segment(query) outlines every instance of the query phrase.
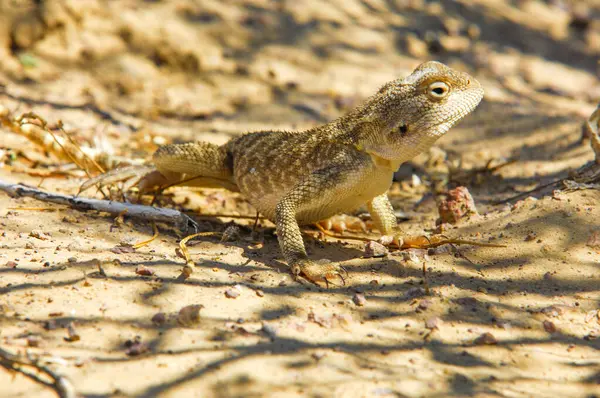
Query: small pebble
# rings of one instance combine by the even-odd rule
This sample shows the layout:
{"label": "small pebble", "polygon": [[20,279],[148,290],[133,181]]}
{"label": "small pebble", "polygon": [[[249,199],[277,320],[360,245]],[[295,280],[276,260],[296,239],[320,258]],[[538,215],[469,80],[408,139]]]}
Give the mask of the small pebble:
{"label": "small pebble", "polygon": [[178,277],[179,280],[185,280],[187,279],[192,275],[193,271],[193,264],[191,265],[187,265],[187,264],[182,268],[181,273]]}
{"label": "small pebble", "polygon": [[31,335],[27,337],[27,346],[30,347],[39,347],[41,342],[41,338],[39,336]]}
{"label": "small pebble", "polygon": [[544,330],[549,333],[554,333],[557,331],[557,327],[556,326],[553,322],[548,320],[544,320],[543,323]]}
{"label": "small pebble", "polygon": [[240,291],[234,287],[235,288],[228,288],[225,292],[225,296],[228,298],[234,299],[240,296]]}
{"label": "small pebble", "polygon": [[177,316],[177,321],[180,325],[185,326],[192,326],[196,324],[200,321],[200,317],[199,312],[205,306],[201,305],[189,305],[180,309]]}
{"label": "small pebble", "polygon": [[353,296],[353,298],[352,299],[356,306],[363,306],[365,305],[367,301],[364,295],[365,294],[357,293]]}
{"label": "small pebble", "polygon": [[47,240],[49,239],[49,235],[42,232],[43,231],[37,230],[32,230],[29,235],[31,237],[33,237],[42,240]]}
{"label": "small pebble", "polygon": [[404,295],[405,298],[408,299],[424,296],[426,293],[425,289],[424,289],[420,287],[411,287]]}
{"label": "small pebble", "polygon": [[460,305],[467,306],[473,306],[477,305],[478,301],[478,300],[472,297],[463,297],[456,299],[456,303]]}
{"label": "small pebble", "polygon": [[265,323],[263,323],[262,326],[261,331],[265,334],[272,339],[276,338],[277,334],[277,332],[275,328]]}
{"label": "small pebble", "polygon": [[388,249],[383,245],[375,241],[370,241],[365,244],[364,251],[364,257],[370,258],[371,257],[383,257],[387,255],[388,253]]}
{"label": "small pebble", "polygon": [[151,276],[155,274],[155,271],[148,268],[143,265],[139,265],[138,267],[137,265],[135,272],[137,275],[146,276]]}
{"label": "small pebble", "polygon": [[429,329],[439,329],[443,321],[438,317],[434,317],[426,320],[425,325],[426,328]]}
{"label": "small pebble", "polygon": [[593,230],[590,234],[586,243],[587,246],[593,248],[600,248],[600,230]]}
{"label": "small pebble", "polygon": [[567,311],[568,307],[563,305],[551,305],[540,310],[539,312],[545,315],[553,317],[557,317],[564,314]]}
{"label": "small pebble", "polygon": [[498,320],[497,325],[498,327],[505,330],[510,330],[508,329],[512,328],[512,324],[509,321],[503,320],[499,321]]}
{"label": "small pebble", "polygon": [[488,332],[482,334],[474,340],[474,344],[479,345],[493,345],[497,344],[497,341],[494,335]]}
{"label": "small pebble", "polygon": [[600,310],[593,310],[586,313],[585,320],[586,323],[590,323],[590,322],[594,321],[599,324],[600,324]]}
{"label": "small pebble", "polygon": [[241,230],[239,226],[238,225],[234,225],[232,224],[227,227],[223,233],[221,240],[221,242],[231,242],[236,241],[240,239],[240,234]]}
{"label": "small pebble", "polygon": [[142,342],[140,336],[135,336],[137,337],[133,340],[127,340],[125,343],[126,350],[126,354],[130,356],[135,356],[140,355],[149,351],[149,349],[148,345]]}
{"label": "small pebble", "polygon": [[424,299],[419,302],[417,309],[423,311],[428,309],[433,303],[431,300],[427,299]]}
{"label": "small pebble", "polygon": [[76,223],[78,222],[76,218],[72,216],[68,215],[67,215],[63,217],[62,221],[66,223]]}
{"label": "small pebble", "polygon": [[[440,217],[440,222],[454,224],[461,220],[478,214],[473,198],[467,188],[462,186],[448,191],[443,199],[438,203],[438,210]],[[466,43],[468,46],[468,39],[466,39]]]}
{"label": "small pebble", "polygon": [[155,325],[160,326],[166,323],[166,317],[165,313],[159,312],[153,316],[151,320]]}
{"label": "small pebble", "polygon": [[422,251],[413,249],[409,249],[401,252],[402,254],[403,260],[407,262],[410,265],[417,265],[421,264],[421,261],[424,260],[425,251]]}
{"label": "small pebble", "polygon": [[80,340],[80,336],[76,331],[74,327],[73,323],[69,323],[67,330],[68,336],[63,339],[66,341],[71,342],[75,342]]}
{"label": "small pebble", "polygon": [[44,320],[43,326],[45,330],[53,330],[59,327],[58,326],[57,322],[53,319],[50,319],[45,321]]}

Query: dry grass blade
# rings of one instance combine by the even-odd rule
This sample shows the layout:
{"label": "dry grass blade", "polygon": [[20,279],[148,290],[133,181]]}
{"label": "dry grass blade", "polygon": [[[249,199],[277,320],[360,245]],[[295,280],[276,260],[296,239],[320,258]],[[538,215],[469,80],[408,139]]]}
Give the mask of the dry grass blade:
{"label": "dry grass blade", "polygon": [[159,235],[159,231],[157,226],[155,222],[152,222],[153,234],[153,235],[150,239],[140,242],[136,244],[132,245],[133,248],[138,249],[142,247],[147,245],[156,239]]}
{"label": "dry grass blade", "polygon": [[32,112],[25,113],[18,117],[14,117],[6,107],[0,105],[0,124],[18,135],[24,136],[30,141],[39,146],[45,151],[49,152],[59,159],[74,163],[91,178],[90,170],[96,170],[101,173],[121,163],[128,164],[139,164],[143,161],[116,156],[112,154],[112,150],[93,144],[80,145],[73,140],[70,134],[65,131],[60,120],[56,123],[56,128],[61,134],[57,135],[49,127],[47,121],[37,114]]}
{"label": "dry grass blade", "polygon": [[357,241],[368,242],[374,240],[369,238],[356,236],[340,235],[331,232],[322,227],[320,224],[316,223],[312,224],[321,232],[325,235],[333,238],[345,240],[353,240]]}
{"label": "dry grass blade", "polygon": [[179,245],[183,256],[186,262],[186,266],[194,268],[194,263],[190,256],[189,251],[186,245],[188,241],[194,238],[202,236],[203,237],[212,236],[221,237],[222,234],[217,232],[199,232],[185,237],[180,241]]}
{"label": "dry grass blade", "polygon": [[427,269],[425,261],[424,260],[422,265],[423,279],[423,284],[425,288],[425,291],[426,295],[430,295],[431,293],[430,287],[428,281]]}
{"label": "dry grass blade", "polygon": [[[105,173],[105,169],[94,159],[89,156],[82,150],[80,146],[75,143],[70,135],[64,130],[62,121],[58,120],[58,126],[60,130],[68,140],[71,145],[89,162],[95,166],[97,170],[101,173]],[[87,174],[87,169],[86,172]]]}
{"label": "dry grass blade", "polygon": [[80,187],[78,194],[80,194],[93,186],[98,186],[103,187],[118,182],[131,180],[138,181],[145,175],[156,169],[151,166],[135,165],[137,166],[131,166],[115,169],[85,181]]}
{"label": "dry grass blade", "polygon": [[500,244],[494,244],[475,241],[462,239],[456,239],[446,238],[439,236],[434,236],[430,238],[422,237],[416,238],[425,238],[428,243],[422,242],[424,241],[416,242],[412,239],[405,239],[401,249],[415,248],[424,249],[433,248],[448,244],[459,245],[469,245],[483,247],[500,248],[504,248],[508,246]]}
{"label": "dry grass blade", "polygon": [[46,150],[54,154],[57,158],[75,163],[79,168],[83,170],[89,175],[89,166],[94,166],[96,162],[90,162],[90,157],[86,155],[82,149],[71,140],[57,137],[47,126],[47,122],[40,116],[32,112],[26,113],[15,119],[10,118],[10,114],[4,112],[0,112],[0,117],[2,117],[2,124],[8,127],[15,133],[24,136],[34,143]]}
{"label": "dry grass blade", "polygon": [[600,164],[600,109],[600,105],[592,114],[587,122],[588,132],[588,136],[590,140],[590,144],[595,154],[595,160],[596,164]]}
{"label": "dry grass blade", "polygon": [[19,211],[56,211],[59,210],[55,208],[41,207],[10,207],[6,209],[8,210]]}

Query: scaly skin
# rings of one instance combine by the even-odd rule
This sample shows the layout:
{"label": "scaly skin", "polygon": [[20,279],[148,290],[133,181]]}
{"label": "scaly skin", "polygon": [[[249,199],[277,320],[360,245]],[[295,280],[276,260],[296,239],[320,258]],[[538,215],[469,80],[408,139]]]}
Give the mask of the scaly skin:
{"label": "scaly skin", "polygon": [[153,161],[159,173],[170,183],[196,178],[183,185],[206,186],[219,186],[241,192],[258,211],[276,224],[279,243],[285,259],[295,275],[301,274],[312,282],[328,282],[340,274],[337,265],[316,263],[308,258],[300,231],[299,225],[313,223],[366,204],[377,227],[384,236],[382,240],[387,243],[397,239],[395,214],[386,194],[392,182],[393,174],[401,164],[427,149],[458,121],[474,110],[483,97],[483,90],[478,82],[468,74],[456,71],[438,62],[428,62],[421,65],[408,77],[389,82],[363,104],[344,116],[325,125],[301,132],[267,131],[251,133],[235,138],[222,146],[200,143],[163,146],[154,154]]}

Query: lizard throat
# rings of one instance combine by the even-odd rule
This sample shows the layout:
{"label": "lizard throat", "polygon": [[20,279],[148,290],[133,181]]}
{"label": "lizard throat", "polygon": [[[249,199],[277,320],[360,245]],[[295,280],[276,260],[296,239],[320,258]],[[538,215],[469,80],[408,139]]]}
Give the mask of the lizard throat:
{"label": "lizard throat", "polygon": [[397,171],[401,164],[409,159],[403,159],[405,158],[399,159],[389,159],[382,156],[375,151],[366,148],[359,144],[355,144],[356,149],[369,155],[376,166],[393,172]]}
{"label": "lizard throat", "polygon": [[400,165],[407,160],[403,159],[397,159],[393,160],[387,159],[383,157],[372,151],[366,151],[368,153],[373,161],[378,167],[386,169],[390,171],[395,172],[399,169]]}
{"label": "lizard throat", "polygon": [[381,147],[367,145],[355,144],[354,146],[360,151],[368,154],[376,165],[380,168],[393,171],[397,171],[400,165],[427,150],[444,134],[427,134],[418,136],[414,136],[408,139],[404,139],[401,143],[389,143]]}

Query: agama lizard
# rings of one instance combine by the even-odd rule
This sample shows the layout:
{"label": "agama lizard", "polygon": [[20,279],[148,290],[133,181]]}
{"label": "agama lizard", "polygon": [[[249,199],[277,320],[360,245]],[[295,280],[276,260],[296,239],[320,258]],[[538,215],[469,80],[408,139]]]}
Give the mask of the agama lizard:
{"label": "agama lizard", "polygon": [[222,146],[201,142],[167,145],[159,148],[153,155],[154,175],[160,177],[161,184],[209,187],[221,187],[240,192],[264,216],[275,223],[279,244],[285,259],[295,276],[301,275],[313,282],[328,282],[341,275],[339,265],[315,263],[308,258],[299,225],[313,223],[366,204],[374,222],[386,244],[402,238],[396,234],[396,218],[386,193],[391,185],[394,173],[401,164],[427,149],[457,122],[471,112],[483,98],[483,90],[479,82],[466,73],[454,70],[439,62],[426,62],[417,67],[409,76],[387,83],[375,94],[345,116],[324,125],[301,132],[265,131],[249,133],[232,139]]}

